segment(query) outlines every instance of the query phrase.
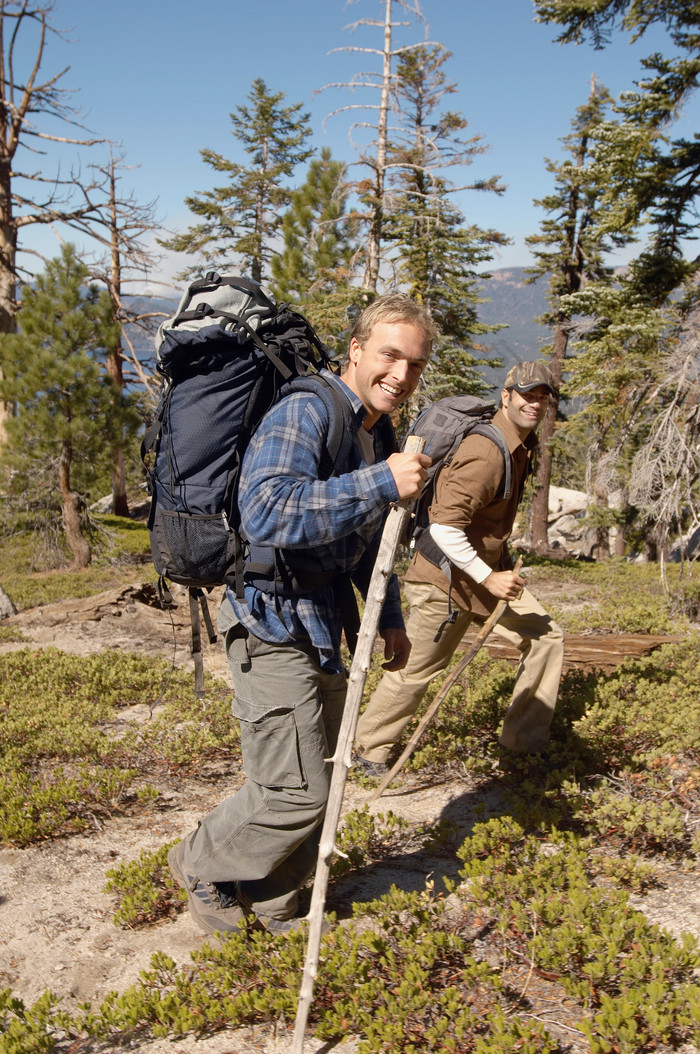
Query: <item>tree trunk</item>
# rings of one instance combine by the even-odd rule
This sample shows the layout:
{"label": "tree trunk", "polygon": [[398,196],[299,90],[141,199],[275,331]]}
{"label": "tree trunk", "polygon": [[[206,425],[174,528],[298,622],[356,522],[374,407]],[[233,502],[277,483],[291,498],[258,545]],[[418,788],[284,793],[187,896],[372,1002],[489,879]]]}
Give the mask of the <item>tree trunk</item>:
{"label": "tree trunk", "polygon": [[[592,556],[598,563],[609,559],[611,555],[610,548],[610,528],[606,525],[595,528],[595,538],[592,550]],[[593,496],[595,504],[602,508],[608,508],[608,494],[601,489],[595,489]]]}
{"label": "tree trunk", "polygon": [[70,443],[64,441],[58,466],[58,481],[62,504],[62,512],[66,539],[74,558],[71,569],[78,569],[86,567],[91,561],[91,548],[81,529],[81,520],[82,502],[79,495],[71,490],[70,475],[72,456],[72,449]]}
{"label": "tree trunk", "polygon": [[112,513],[117,516],[125,517],[129,517],[129,508],[126,489],[126,477],[124,452],[122,448],[114,448],[112,455]]}
{"label": "tree trunk", "polygon": [[[117,207],[115,161],[111,156],[109,171],[111,235],[111,257],[109,291],[116,318],[120,319],[121,305],[121,257],[119,241],[119,220]],[[124,450],[122,442],[115,442],[112,451],[112,511],[114,515],[128,517],[129,511],[126,489],[126,480]],[[106,369],[113,383],[117,398],[121,398],[124,387],[122,339],[118,336],[113,347],[107,351]]]}
{"label": "tree trunk", "polygon": [[[126,478],[124,449],[122,443],[115,441],[112,451],[112,511],[114,515],[128,517],[129,509],[126,490]],[[123,359],[121,343],[118,339],[115,346],[109,350],[106,359],[106,369],[114,385],[115,397],[119,397],[123,389],[124,383],[122,364]]]}
{"label": "tree trunk", "polygon": [[[12,208],[10,158],[0,156],[0,334],[16,333],[16,277],[15,273],[17,232],[13,220]],[[12,403],[0,402],[0,446],[4,445],[6,437],[5,420],[15,412]]]}
{"label": "tree trunk", "polygon": [[[551,478],[552,458],[550,444],[555,428],[559,401],[558,397],[551,397],[540,429],[538,459],[535,480],[535,488],[531,511],[531,538],[534,551],[543,555],[549,548],[548,529],[549,491]],[[553,351],[550,367],[557,391],[560,387],[563,373],[563,365],[568,343],[568,319],[559,321],[556,325],[553,338]]]}
{"label": "tree trunk", "polygon": [[376,292],[379,276],[381,239],[383,220],[384,192],[387,151],[387,127],[391,73],[391,51],[392,33],[391,16],[392,0],[386,0],[385,10],[382,89],[381,93],[377,129],[377,150],[373,197],[367,243],[367,254],[362,289],[371,292]]}

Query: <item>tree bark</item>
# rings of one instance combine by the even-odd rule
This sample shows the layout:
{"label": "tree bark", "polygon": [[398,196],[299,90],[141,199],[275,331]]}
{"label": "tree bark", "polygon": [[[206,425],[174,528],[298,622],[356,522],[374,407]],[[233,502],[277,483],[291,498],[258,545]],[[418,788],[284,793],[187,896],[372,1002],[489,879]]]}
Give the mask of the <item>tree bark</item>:
{"label": "tree bark", "polygon": [[[128,517],[129,509],[126,490],[126,481],[125,460],[123,443],[116,440],[112,448],[112,511],[114,515]],[[115,397],[119,397],[123,389],[124,381],[122,364],[123,360],[121,341],[117,340],[115,345],[108,352],[106,358],[106,370],[114,385]]]}
{"label": "tree bark", "polygon": [[385,7],[382,87],[380,101],[377,129],[377,150],[373,197],[367,244],[366,263],[362,289],[371,292],[376,292],[379,275],[381,239],[383,220],[385,179],[387,159],[387,128],[391,74],[391,63],[392,29],[391,18],[392,0],[386,0]]}
{"label": "tree bark", "polygon": [[83,504],[78,494],[71,489],[70,476],[72,457],[72,449],[70,443],[64,441],[62,448],[58,466],[58,477],[59,489],[61,497],[63,520],[67,543],[74,557],[72,569],[78,569],[86,567],[91,561],[91,548],[81,529],[81,513]]}
{"label": "tree bark", "polygon": [[[531,538],[534,551],[543,555],[549,548],[548,529],[549,491],[551,479],[552,459],[550,444],[555,429],[559,402],[558,396],[552,396],[550,400],[540,428],[538,459],[535,480],[535,488],[531,511]],[[564,364],[568,342],[568,327],[569,319],[557,321],[553,337],[553,354],[549,365],[558,392],[561,385]]]}
{"label": "tree bark", "polygon": [[[597,562],[601,562],[609,559],[611,555],[610,548],[610,530],[607,525],[595,528],[595,538],[592,550],[592,555]],[[593,497],[595,504],[603,508],[608,508],[608,497],[607,493],[601,489],[594,489]]]}
{"label": "tree bark", "polygon": [[126,480],[125,459],[123,449],[119,448],[114,448],[112,456],[112,513],[117,516],[128,517],[130,512],[129,507],[126,488]]}
{"label": "tree bark", "polygon": [[[109,290],[116,317],[120,318],[121,298],[121,258],[119,238],[119,220],[117,206],[115,161],[111,156],[109,171],[109,197],[111,240],[111,258]],[[129,510],[126,489],[125,461],[123,443],[116,441],[112,449],[112,513],[118,516],[129,516]],[[121,339],[117,338],[113,347],[108,350],[106,365],[107,371],[113,383],[115,391],[120,398],[124,387],[123,362],[123,353]]]}
{"label": "tree bark", "polygon": [[[0,334],[16,333],[16,251],[17,233],[13,220],[11,189],[10,159],[0,156]],[[4,445],[6,438],[5,421],[14,413],[12,403],[0,402],[0,446]]]}

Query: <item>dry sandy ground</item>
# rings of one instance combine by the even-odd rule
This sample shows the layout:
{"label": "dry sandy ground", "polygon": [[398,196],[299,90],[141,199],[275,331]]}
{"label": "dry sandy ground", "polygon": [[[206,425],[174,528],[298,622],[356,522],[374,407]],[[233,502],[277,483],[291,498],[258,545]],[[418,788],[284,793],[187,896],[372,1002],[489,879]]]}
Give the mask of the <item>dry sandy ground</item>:
{"label": "dry sandy ground", "polygon": [[[104,890],[106,872],[186,833],[209,808],[235,788],[237,778],[224,772],[208,787],[170,789],[151,814],[140,819],[116,817],[84,834],[25,849],[0,849],[0,983],[29,1005],[48,987],[71,1009],[81,1000],[99,1004],[109,991],[124,991],[148,967],[152,954],[160,949],[184,965],[203,940],[186,913],[150,929],[123,930],[112,924],[113,900]],[[91,598],[28,610],[7,621],[21,629],[34,647],[52,645],[78,654],[110,648],[132,649],[160,655],[174,655],[176,663],[189,663],[187,606],[181,605],[172,618],[149,604],[148,590],[127,588]],[[447,816],[467,835],[479,805],[495,815],[499,810],[498,784],[476,791],[466,779],[429,787],[403,785],[370,807],[374,812],[391,811],[419,823]],[[337,906],[382,895],[393,885],[423,889],[426,877],[458,864],[407,853],[350,877],[332,892]],[[280,1054],[289,1050],[291,1031],[247,1028],[201,1040],[134,1042],[128,1049],[145,1054]],[[700,875],[692,873],[671,875],[672,886],[639,903],[648,915],[676,935],[687,930],[700,938]],[[219,645],[206,646],[206,667],[225,678],[228,671]],[[358,1046],[352,1039],[335,1045],[308,1040],[306,1052],[337,1051],[353,1054]],[[343,808],[361,808],[370,793],[349,783]],[[95,1044],[95,1054],[117,1048]]]}

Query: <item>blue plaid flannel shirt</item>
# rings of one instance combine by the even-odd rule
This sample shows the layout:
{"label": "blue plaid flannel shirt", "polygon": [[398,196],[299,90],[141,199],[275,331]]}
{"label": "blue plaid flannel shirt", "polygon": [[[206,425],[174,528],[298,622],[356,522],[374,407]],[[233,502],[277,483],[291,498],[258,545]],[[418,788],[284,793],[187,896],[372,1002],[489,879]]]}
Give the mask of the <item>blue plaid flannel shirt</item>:
{"label": "blue plaid flannel shirt", "polygon": [[[288,394],[265,415],[244,456],[238,500],[244,531],[253,544],[282,548],[311,550],[320,559],[327,555],[341,571],[348,571],[362,596],[366,596],[388,506],[400,498],[385,459],[389,452],[377,448],[379,441],[375,438],[375,464],[367,464],[355,442],[345,464],[339,466],[339,474],[327,480],[319,480],[319,470],[328,424],[325,404],[310,392]],[[342,618],[332,586],[283,600],[246,584],[245,600],[237,600],[232,590],[226,591],[238,619],[256,637],[279,644],[308,639],[318,651],[321,667],[330,672],[342,671],[340,652]],[[389,582],[379,628],[403,627],[398,582],[394,574]],[[336,376],[325,370],[324,375],[350,402],[358,431],[366,414],[360,399]]]}

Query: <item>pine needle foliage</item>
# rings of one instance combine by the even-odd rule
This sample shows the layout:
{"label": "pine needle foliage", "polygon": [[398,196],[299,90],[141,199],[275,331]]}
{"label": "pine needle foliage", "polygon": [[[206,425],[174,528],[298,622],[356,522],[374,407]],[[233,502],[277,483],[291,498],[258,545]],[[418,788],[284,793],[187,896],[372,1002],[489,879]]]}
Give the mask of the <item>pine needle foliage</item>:
{"label": "pine needle foliage", "polygon": [[[237,105],[231,114],[232,134],[248,156],[248,166],[228,159],[218,152],[205,148],[200,151],[204,163],[224,180],[219,186],[187,196],[185,202],[196,222],[186,230],[162,241],[165,248],[194,256],[200,267],[230,269],[232,258],[239,260],[241,269],[257,282],[263,281],[267,274],[270,260],[275,253],[274,240],[280,230],[283,212],[291,200],[292,188],[290,184],[295,168],[309,159],[312,152],[305,144],[311,133],[308,113],[304,112],[302,102],[284,106],[285,92],[272,92],[260,77],[252,82],[246,104]],[[184,275],[193,274],[193,265],[188,265]]]}
{"label": "pine needle foliage", "polygon": [[4,502],[24,513],[25,522],[46,533],[47,527],[62,535],[77,567],[86,565],[91,557],[88,497],[101,475],[109,478],[111,442],[124,435],[133,434],[139,422],[133,395],[125,394],[109,377],[104,367],[106,351],[113,343],[119,330],[107,292],[87,283],[88,271],[71,245],[65,245],[59,257],[49,261],[33,287],[25,286],[18,315],[19,333],[2,335],[0,342],[0,398],[14,405],[17,413],[6,421],[7,442],[3,446],[2,456],[8,492]]}

